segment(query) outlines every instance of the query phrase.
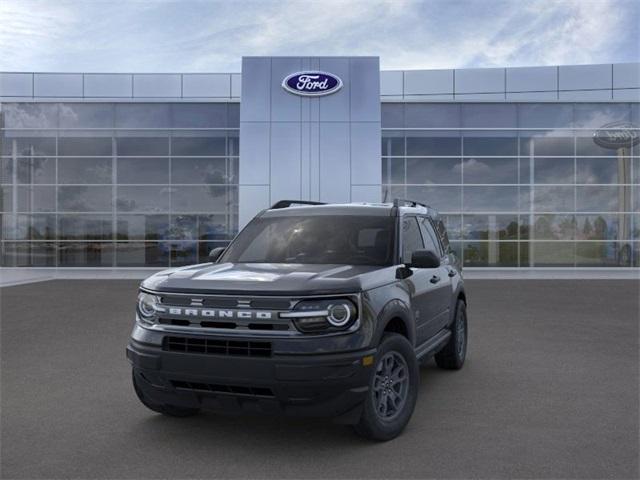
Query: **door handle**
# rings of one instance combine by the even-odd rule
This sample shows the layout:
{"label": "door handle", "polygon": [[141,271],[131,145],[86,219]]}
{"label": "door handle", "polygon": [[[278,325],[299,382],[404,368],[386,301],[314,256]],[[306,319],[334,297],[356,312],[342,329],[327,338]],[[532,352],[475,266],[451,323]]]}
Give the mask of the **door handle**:
{"label": "door handle", "polygon": [[430,282],[430,283],[435,284],[439,282],[440,281],[440,277],[436,275],[435,275],[431,277]]}
{"label": "door handle", "polygon": [[449,277],[453,277],[457,274],[456,270],[452,269],[449,269],[448,271],[448,275]]}

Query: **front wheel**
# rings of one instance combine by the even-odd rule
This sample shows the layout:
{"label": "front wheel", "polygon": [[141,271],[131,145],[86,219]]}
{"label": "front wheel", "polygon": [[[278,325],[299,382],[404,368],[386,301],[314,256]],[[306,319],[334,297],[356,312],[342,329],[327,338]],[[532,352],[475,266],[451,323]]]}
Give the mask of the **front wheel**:
{"label": "front wheel", "polygon": [[405,337],[397,334],[386,334],[383,338],[376,357],[375,368],[371,376],[368,393],[364,403],[362,415],[355,429],[359,435],[373,440],[384,441],[392,439],[399,435],[407,424],[415,408],[419,383],[419,370],[413,347]]}

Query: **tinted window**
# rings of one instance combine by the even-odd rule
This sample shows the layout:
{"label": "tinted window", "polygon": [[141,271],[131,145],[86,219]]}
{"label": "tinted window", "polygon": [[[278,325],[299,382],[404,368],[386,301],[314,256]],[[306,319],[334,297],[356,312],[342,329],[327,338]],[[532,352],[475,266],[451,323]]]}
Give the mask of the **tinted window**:
{"label": "tinted window", "polygon": [[437,255],[441,255],[441,250],[439,244],[432,227],[428,219],[421,217],[419,221],[423,239],[424,241],[425,249],[432,251]]}
{"label": "tinted window", "polygon": [[437,234],[438,233],[445,252],[449,252],[449,240],[447,230],[442,220],[438,220],[436,223]]}
{"label": "tinted window", "polygon": [[242,231],[224,255],[221,261],[228,262],[261,263],[332,264],[375,265],[391,265],[393,260],[393,240],[394,222],[392,217],[372,216],[344,216],[323,215],[319,216],[294,216],[263,218],[256,218]]}
{"label": "tinted window", "polygon": [[422,237],[418,225],[416,217],[405,217],[402,221],[402,260],[405,264],[411,261],[411,257],[413,252],[424,248]]}

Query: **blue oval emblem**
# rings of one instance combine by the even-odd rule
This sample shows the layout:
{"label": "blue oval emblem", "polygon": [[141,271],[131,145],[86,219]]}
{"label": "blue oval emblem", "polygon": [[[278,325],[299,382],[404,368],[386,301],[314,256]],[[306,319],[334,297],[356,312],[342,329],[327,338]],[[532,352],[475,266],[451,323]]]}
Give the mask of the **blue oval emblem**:
{"label": "blue oval emblem", "polygon": [[596,144],[604,148],[612,149],[625,148],[625,147],[629,148],[640,143],[640,129],[635,125],[622,121],[624,122],[615,122],[604,125],[593,134],[593,139]]}
{"label": "blue oval emblem", "polygon": [[306,71],[304,72],[297,72],[288,76],[283,80],[282,87],[291,93],[304,96],[319,96],[331,94],[339,90],[342,86],[342,80],[338,77],[330,73],[318,71]]}

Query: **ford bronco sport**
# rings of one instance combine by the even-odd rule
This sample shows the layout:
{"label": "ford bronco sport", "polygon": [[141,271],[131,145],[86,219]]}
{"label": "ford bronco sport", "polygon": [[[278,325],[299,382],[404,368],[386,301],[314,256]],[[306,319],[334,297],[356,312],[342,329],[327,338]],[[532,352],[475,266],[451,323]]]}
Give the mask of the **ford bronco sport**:
{"label": "ford bronco sport", "polygon": [[335,417],[339,422],[353,424],[357,432],[368,438],[385,441],[398,435],[409,421],[415,406],[419,383],[419,361],[435,356],[438,367],[459,370],[465,361],[467,342],[466,300],[459,261],[451,250],[443,223],[434,210],[416,202],[395,199],[394,204],[324,204],[300,201],[282,201],[258,214],[227,247],[212,250],[209,263],[161,271],[141,282],[135,324],[126,353],[133,367],[133,384],[140,401],[151,410],[172,416],[190,416],[202,409]]}

